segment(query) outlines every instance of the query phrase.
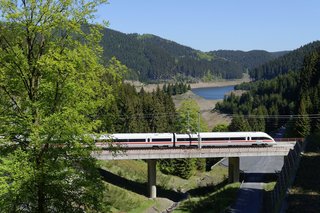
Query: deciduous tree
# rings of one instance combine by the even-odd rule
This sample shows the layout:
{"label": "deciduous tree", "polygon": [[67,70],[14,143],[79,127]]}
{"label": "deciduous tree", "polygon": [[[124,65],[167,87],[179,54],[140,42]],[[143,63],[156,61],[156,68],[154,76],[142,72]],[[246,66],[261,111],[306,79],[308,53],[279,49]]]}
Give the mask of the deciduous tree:
{"label": "deciduous tree", "polygon": [[93,212],[102,211],[102,200],[103,186],[96,169],[96,161],[89,156],[94,148],[93,139],[87,135],[93,132],[101,122],[92,119],[95,117],[97,108],[107,107],[111,98],[109,94],[112,88],[106,82],[102,80],[104,76],[114,77],[117,73],[112,69],[107,69],[101,65],[100,57],[102,50],[98,44],[101,37],[98,25],[91,25],[97,5],[103,4],[106,0],[88,0],[84,1],[72,0],[67,1],[57,0],[48,1],[28,0],[0,0],[0,7],[1,20],[0,25],[0,132],[1,137],[0,146],[0,204],[2,212]]}

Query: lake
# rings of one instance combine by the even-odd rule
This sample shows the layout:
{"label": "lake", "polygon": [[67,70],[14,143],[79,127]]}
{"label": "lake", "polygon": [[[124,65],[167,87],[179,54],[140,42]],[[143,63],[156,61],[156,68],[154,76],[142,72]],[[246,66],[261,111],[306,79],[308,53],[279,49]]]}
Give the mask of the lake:
{"label": "lake", "polygon": [[216,87],[198,88],[192,89],[191,91],[197,95],[203,97],[204,99],[211,100],[216,100],[223,99],[225,94],[230,92],[230,91],[234,90],[234,86],[226,86],[222,87]]}

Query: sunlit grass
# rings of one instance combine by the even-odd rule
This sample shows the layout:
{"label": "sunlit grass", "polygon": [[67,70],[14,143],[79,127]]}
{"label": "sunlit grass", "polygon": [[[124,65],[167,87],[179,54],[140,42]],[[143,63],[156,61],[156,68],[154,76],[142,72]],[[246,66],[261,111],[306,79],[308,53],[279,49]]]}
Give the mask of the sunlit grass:
{"label": "sunlit grass", "polygon": [[[219,187],[224,186],[227,176],[228,171],[226,167],[217,165],[210,172],[198,172],[188,180],[183,179],[179,177],[163,174],[157,169],[157,187],[160,192],[160,189],[165,190],[170,193],[177,193],[175,192],[187,193],[193,196],[204,196],[204,197],[193,197],[191,201],[187,204],[199,205],[195,203],[202,203],[205,198],[204,195],[219,189]],[[107,183],[108,189],[108,195],[105,202],[109,202],[113,207],[111,212],[134,212],[132,213],[144,212],[150,208],[157,209],[161,212],[171,205],[168,201],[160,201],[159,199],[151,200],[146,197],[145,194],[140,194],[141,190],[137,190],[129,191],[111,184]],[[100,161],[101,168],[102,168],[128,181],[131,185],[137,183],[138,183],[138,187],[146,187],[148,174],[147,173],[147,162],[140,160],[117,160],[113,161]],[[232,187],[222,190],[226,193],[233,190]],[[222,202],[218,199],[214,198],[220,203]],[[234,196],[230,196],[232,200]]]}
{"label": "sunlit grass", "polygon": [[274,188],[276,184],[276,182],[268,182],[270,183],[265,183],[263,187],[265,191],[272,191]]}

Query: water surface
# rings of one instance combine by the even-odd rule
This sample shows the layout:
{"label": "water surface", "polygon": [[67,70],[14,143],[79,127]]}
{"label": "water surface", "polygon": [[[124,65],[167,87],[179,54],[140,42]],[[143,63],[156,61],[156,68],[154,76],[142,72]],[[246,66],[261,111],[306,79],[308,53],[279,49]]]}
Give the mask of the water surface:
{"label": "water surface", "polygon": [[216,100],[223,99],[225,94],[229,93],[230,91],[234,90],[234,86],[226,86],[222,87],[215,87],[197,88],[190,90],[197,95],[203,97],[204,99],[211,100]]}

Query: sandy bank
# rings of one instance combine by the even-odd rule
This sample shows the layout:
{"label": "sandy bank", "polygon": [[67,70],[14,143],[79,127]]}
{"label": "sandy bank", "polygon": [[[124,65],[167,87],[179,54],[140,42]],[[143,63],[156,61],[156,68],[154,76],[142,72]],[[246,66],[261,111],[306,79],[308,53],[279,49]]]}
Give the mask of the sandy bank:
{"label": "sandy bank", "polygon": [[[191,88],[199,88],[212,87],[216,87],[231,86],[240,84],[244,82],[249,82],[250,80],[249,76],[246,74],[245,73],[242,79],[226,80],[222,80],[210,82],[206,82],[192,83],[190,84]],[[151,92],[155,90],[156,90],[157,87],[162,88],[164,84],[165,83],[153,84],[145,84],[138,81],[125,81],[125,82],[135,86],[138,92],[143,87],[146,92]]]}
{"label": "sandy bank", "polygon": [[194,83],[190,84],[191,88],[201,88],[212,87],[216,87],[231,86],[238,85],[244,82],[248,82],[251,80],[247,79],[239,79],[235,80],[225,80],[214,82],[204,82]]}

